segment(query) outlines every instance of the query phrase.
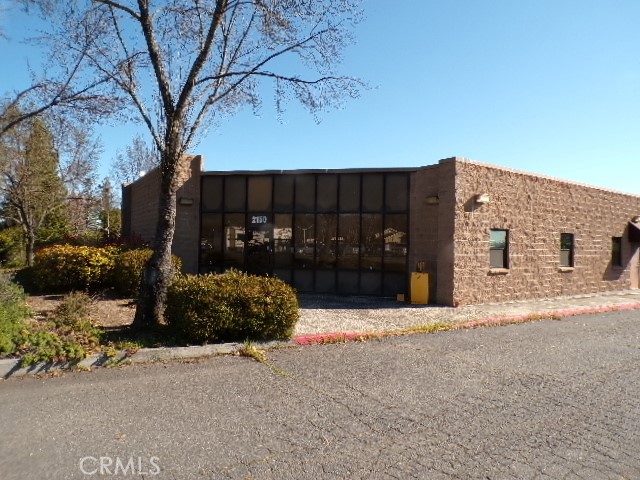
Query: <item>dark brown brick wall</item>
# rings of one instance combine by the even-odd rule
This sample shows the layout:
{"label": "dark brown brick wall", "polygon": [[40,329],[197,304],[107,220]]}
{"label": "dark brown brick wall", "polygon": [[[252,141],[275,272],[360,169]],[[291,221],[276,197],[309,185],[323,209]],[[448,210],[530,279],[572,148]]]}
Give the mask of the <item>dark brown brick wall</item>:
{"label": "dark brown brick wall", "polygon": [[[178,203],[177,209],[176,226],[172,249],[173,253],[181,258],[183,263],[183,272],[188,273],[198,273],[199,237],[200,187],[200,179],[203,163],[203,156],[187,156],[183,164],[180,179],[182,184],[177,193]],[[160,191],[160,173],[157,169],[148,173],[143,177],[128,185],[123,187],[123,198],[127,198],[127,203],[123,203],[123,232],[134,238],[138,238],[150,243],[154,238],[157,222]],[[185,205],[190,201],[191,205]]]}

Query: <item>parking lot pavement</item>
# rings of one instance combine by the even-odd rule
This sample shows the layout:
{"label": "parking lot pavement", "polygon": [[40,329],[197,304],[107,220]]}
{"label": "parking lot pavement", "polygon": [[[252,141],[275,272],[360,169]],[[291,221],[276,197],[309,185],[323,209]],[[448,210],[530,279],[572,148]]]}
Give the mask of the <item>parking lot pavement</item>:
{"label": "parking lot pavement", "polygon": [[192,363],[152,364],[65,374],[55,378],[17,378],[0,382],[2,417],[0,443],[0,477],[4,480],[31,478],[48,479],[101,478],[213,479],[410,478],[588,479],[640,478],[640,311],[581,316],[516,325],[391,338],[376,341],[289,348],[268,352],[268,365],[243,357],[216,357]]}

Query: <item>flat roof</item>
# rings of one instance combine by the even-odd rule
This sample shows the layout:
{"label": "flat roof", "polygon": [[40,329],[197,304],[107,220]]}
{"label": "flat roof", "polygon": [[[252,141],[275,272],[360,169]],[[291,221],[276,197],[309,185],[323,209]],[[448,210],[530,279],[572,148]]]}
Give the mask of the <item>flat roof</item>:
{"label": "flat roof", "polygon": [[636,198],[640,198],[640,196],[636,193],[625,192],[610,188],[599,186],[542,174],[526,171],[478,161],[462,157],[454,157],[446,159],[440,160],[440,164],[447,161],[456,161],[491,169],[503,171],[519,175],[549,180],[561,183],[607,192]]}
{"label": "flat roof", "polygon": [[[202,172],[202,176],[213,175],[258,175],[281,174],[308,174],[321,173],[325,174],[338,173],[383,173],[406,172],[413,172],[426,167],[399,167],[397,168],[358,168],[336,169],[308,169],[286,170],[244,170],[222,171],[206,171]],[[434,167],[438,165],[432,165],[428,167]]]}

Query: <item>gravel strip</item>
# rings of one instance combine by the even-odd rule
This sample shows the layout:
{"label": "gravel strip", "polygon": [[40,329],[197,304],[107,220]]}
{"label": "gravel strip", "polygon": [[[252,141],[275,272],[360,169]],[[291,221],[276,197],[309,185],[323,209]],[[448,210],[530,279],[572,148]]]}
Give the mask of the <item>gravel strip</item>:
{"label": "gravel strip", "polygon": [[636,304],[640,303],[640,290],[622,291],[534,300],[456,307],[410,305],[390,299],[352,296],[348,297],[325,295],[300,295],[301,317],[296,327],[295,335],[303,335],[334,332],[377,332],[398,330],[441,322],[452,323],[460,323],[492,317],[506,317],[522,315],[537,314],[574,308],[575,309],[620,305]]}

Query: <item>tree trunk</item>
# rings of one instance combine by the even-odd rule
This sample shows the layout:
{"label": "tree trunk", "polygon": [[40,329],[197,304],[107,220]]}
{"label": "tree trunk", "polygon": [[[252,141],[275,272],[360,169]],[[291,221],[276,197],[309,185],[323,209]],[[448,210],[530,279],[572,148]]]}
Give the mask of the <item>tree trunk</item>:
{"label": "tree trunk", "polygon": [[160,197],[159,202],[159,215],[155,238],[152,245],[153,254],[144,272],[141,291],[138,301],[135,317],[132,326],[137,329],[145,329],[162,323],[167,291],[173,277],[173,266],[171,260],[171,249],[175,230],[178,181],[175,164],[179,161],[172,162],[163,162]]}
{"label": "tree trunk", "polygon": [[35,252],[34,254],[35,246],[35,236],[34,232],[29,228],[25,233],[25,253],[27,265],[30,267],[33,266],[34,262]]}

